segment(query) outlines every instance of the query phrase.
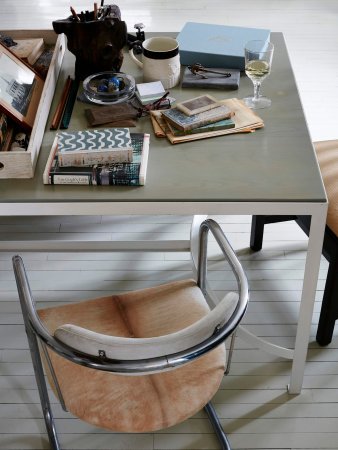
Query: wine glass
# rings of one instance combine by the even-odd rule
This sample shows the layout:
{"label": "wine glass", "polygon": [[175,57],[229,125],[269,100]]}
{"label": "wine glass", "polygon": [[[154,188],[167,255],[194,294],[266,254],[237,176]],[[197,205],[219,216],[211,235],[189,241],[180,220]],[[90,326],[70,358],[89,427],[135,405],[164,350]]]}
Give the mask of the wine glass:
{"label": "wine glass", "polygon": [[261,95],[261,83],[270,73],[274,47],[272,43],[260,40],[254,40],[248,42],[245,46],[245,74],[252,80],[254,87],[254,95],[243,99],[246,105],[252,109],[259,109],[269,107],[271,104],[271,100]]}

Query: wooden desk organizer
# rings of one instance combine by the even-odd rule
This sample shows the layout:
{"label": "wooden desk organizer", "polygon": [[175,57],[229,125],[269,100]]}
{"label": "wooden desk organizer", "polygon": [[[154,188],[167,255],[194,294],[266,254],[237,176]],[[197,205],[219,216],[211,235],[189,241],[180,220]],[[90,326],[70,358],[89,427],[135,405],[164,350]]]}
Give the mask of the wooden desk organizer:
{"label": "wooden desk organizer", "polygon": [[87,21],[75,21],[72,16],[64,20],[59,20],[53,21],[53,28],[57,34],[64,33],[67,37],[67,47],[70,52],[74,54],[76,58],[75,67],[75,77],[83,81],[88,76],[98,72],[107,71],[114,71],[119,72],[123,61],[123,55],[122,50],[127,41],[127,30],[126,23],[118,18],[106,18],[102,20],[94,20],[94,12],[89,12]]}
{"label": "wooden desk organizer", "polygon": [[14,39],[36,38],[43,37],[45,44],[55,45],[55,49],[45,81],[31,134],[28,147],[26,151],[12,151],[0,152],[0,179],[15,178],[32,178],[39,154],[40,149],[55,89],[65,50],[65,40],[64,35],[57,36],[53,30],[2,30],[3,34],[10,36]]}

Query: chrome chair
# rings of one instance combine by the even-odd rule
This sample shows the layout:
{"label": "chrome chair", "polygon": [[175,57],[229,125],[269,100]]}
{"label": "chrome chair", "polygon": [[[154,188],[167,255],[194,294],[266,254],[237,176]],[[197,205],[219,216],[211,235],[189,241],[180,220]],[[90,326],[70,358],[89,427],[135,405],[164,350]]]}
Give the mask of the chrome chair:
{"label": "chrome chair", "polygon": [[[50,445],[53,450],[61,450],[48,393],[44,371],[63,408],[84,421],[96,426],[119,432],[150,432],[172,426],[192,416],[204,407],[223,449],[230,450],[230,444],[210,401],[218,389],[224,374],[226,361],[224,341],[231,335],[232,347],[236,329],[245,313],[249,298],[248,283],[241,264],[218,224],[208,218],[199,226],[198,241],[198,263],[195,263],[197,280],[191,279],[173,282],[136,291],[43,309],[36,309],[21,256],[13,256],[13,266],[34,370]],[[207,282],[207,246],[209,230],[214,237],[237,279],[238,292],[229,292],[211,311],[208,304],[216,299]]]}

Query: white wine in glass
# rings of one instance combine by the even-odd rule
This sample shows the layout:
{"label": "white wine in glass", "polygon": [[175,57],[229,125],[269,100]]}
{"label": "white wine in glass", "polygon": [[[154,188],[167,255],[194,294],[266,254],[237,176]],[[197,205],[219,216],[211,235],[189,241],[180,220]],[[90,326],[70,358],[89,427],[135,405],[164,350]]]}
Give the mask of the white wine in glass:
{"label": "white wine in glass", "polygon": [[243,99],[247,106],[253,109],[258,109],[265,108],[271,105],[271,100],[261,95],[261,83],[270,73],[274,47],[272,43],[264,41],[255,40],[248,42],[245,46],[245,71],[247,76],[252,80],[254,87],[254,95]]}

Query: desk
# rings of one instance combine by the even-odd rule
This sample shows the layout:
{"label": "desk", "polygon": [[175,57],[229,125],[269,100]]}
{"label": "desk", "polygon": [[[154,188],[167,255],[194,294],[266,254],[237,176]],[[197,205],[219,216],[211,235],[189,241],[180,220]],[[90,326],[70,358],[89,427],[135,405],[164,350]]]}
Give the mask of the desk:
{"label": "desk", "polygon": [[[42,174],[54,136],[54,132],[46,131],[34,179],[28,180],[0,180],[0,216],[63,215],[187,214],[195,215],[258,214],[312,215],[312,219],[297,330],[294,349],[285,349],[261,340],[242,328],[240,334],[258,346],[279,355],[293,360],[289,389],[289,393],[297,393],[301,390],[312,316],[327,208],[326,197],[303,112],[282,33],[272,33],[271,38],[275,45],[275,52],[271,75],[263,82],[263,92],[272,99],[272,107],[258,112],[265,122],[265,128],[248,135],[232,135],[173,146],[164,139],[155,139],[149,120],[141,119],[137,130],[152,133],[146,187],[46,186],[42,185]],[[59,242],[7,242],[1,241],[0,250],[64,250]],[[82,250],[120,250],[125,243],[96,243],[65,243],[67,251],[77,250],[80,244]],[[244,97],[253,92],[252,83],[246,77],[242,77],[239,91],[226,92],[212,91],[217,98]],[[160,243],[142,242],[131,245],[133,249],[185,249],[189,243],[169,242]],[[71,54],[66,55],[51,111],[54,112],[64,81],[75,63]],[[86,105],[76,104],[70,127],[77,130],[87,126],[82,111]],[[182,100],[198,95],[195,90],[176,88],[170,91],[175,98]],[[126,56],[122,70],[134,74],[137,82],[141,81],[141,72]]]}

